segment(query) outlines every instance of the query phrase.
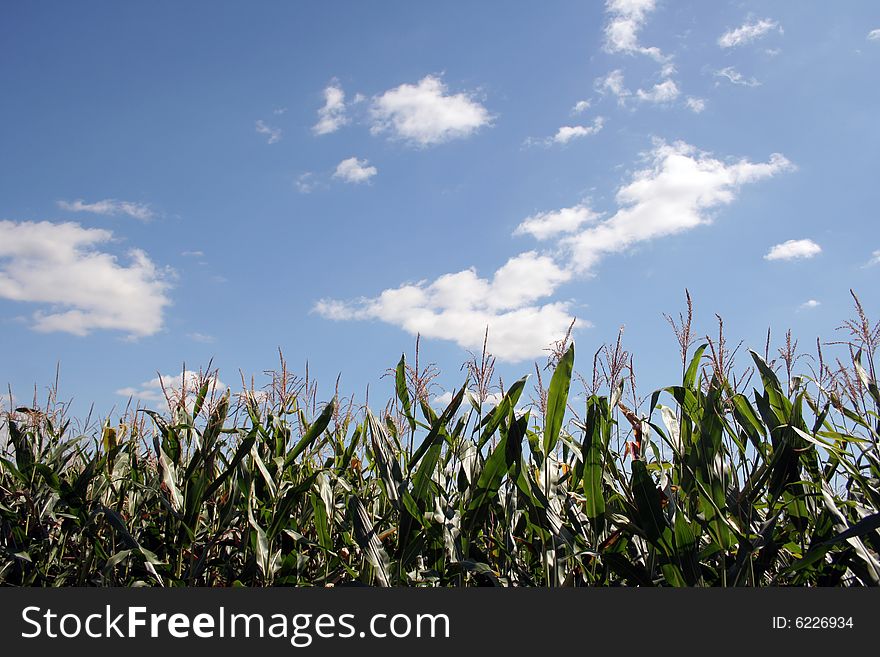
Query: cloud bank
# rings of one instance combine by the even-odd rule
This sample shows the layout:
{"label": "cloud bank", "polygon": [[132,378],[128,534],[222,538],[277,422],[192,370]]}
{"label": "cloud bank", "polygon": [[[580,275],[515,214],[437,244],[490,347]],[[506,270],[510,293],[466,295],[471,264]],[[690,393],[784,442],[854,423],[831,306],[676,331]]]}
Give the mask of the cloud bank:
{"label": "cloud bank", "polygon": [[[572,320],[572,301],[552,298],[563,284],[593,273],[604,257],[625,251],[637,244],[693,229],[711,222],[710,211],[733,201],[742,185],[764,180],[794,167],[782,154],[772,154],[767,162],[724,162],[683,142],[669,144],[658,139],[645,157],[646,165],[616,192],[617,211],[604,218],[585,204],[532,215],[520,223],[513,234],[527,235],[550,244],[546,252],[531,250],[512,257],[489,276],[480,276],[475,267],[443,275],[432,281],[423,280],[384,290],[378,296],[349,300],[321,299],[314,307],[315,313],[332,320],[378,320],[397,326],[410,333],[453,341],[466,349],[479,349],[487,326],[493,353],[502,361],[520,361],[540,356],[549,344],[563,336]],[[586,326],[590,323],[579,319],[578,326]]]}
{"label": "cloud bank", "polygon": [[168,296],[170,272],[157,267],[142,249],[128,249],[127,264],[122,264],[116,256],[98,249],[113,240],[113,234],[108,230],[85,228],[78,223],[18,222],[3,220],[0,224],[0,297],[14,301],[43,305],[32,315],[32,328],[44,332],[63,332],[84,336],[97,329],[122,331],[131,337],[150,336],[162,330],[164,309],[171,303]]}

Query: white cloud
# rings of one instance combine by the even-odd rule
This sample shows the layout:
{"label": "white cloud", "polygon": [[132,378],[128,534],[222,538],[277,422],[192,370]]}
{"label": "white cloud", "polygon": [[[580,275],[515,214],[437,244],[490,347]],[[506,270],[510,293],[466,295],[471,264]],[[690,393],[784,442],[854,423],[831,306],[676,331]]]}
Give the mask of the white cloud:
{"label": "white cloud", "polygon": [[[663,80],[647,90],[643,89],[637,89],[635,96],[640,101],[660,104],[673,102],[680,94],[680,90],[676,82],[668,76],[674,74],[674,66],[664,66]],[[594,89],[602,95],[611,95],[617,98],[619,106],[625,106],[629,98],[633,96],[632,92],[626,88],[622,70],[616,69],[606,75],[595,80]]]}
{"label": "white cloud", "polygon": [[181,256],[188,257],[204,257],[204,252],[200,250],[190,250],[181,252]]}
{"label": "white cloud", "polygon": [[261,120],[257,120],[255,124],[256,132],[267,137],[267,144],[273,144],[281,140],[282,134],[282,129],[267,124]]}
{"label": "white cloud", "polygon": [[647,55],[658,61],[662,62],[667,60],[658,47],[641,47],[638,39],[639,33],[646,23],[648,15],[656,8],[656,0],[606,0],[606,12],[610,16],[604,30],[605,36],[605,50],[610,53],[621,52],[628,54],[638,53]]}
{"label": "white cloud", "polygon": [[589,136],[601,131],[604,125],[604,117],[596,117],[590,126],[579,125],[573,126],[563,126],[559,128],[554,136],[539,140],[527,139],[526,144],[541,144],[548,146],[555,144],[564,145],[573,140]]}
{"label": "white cloud", "polygon": [[367,160],[358,160],[355,156],[341,161],[337,167],[333,177],[338,178],[350,183],[359,183],[368,181],[377,174],[377,170],[375,166],[370,166]]}
{"label": "white cloud", "polygon": [[880,40],[880,28],[876,29],[874,29],[869,32],[867,36],[868,41],[869,40]]}
{"label": "white cloud", "polygon": [[688,109],[698,114],[705,110],[706,104],[705,99],[698,98],[694,97],[687,97],[685,103]]}
{"label": "white cloud", "polygon": [[816,308],[822,304],[819,301],[814,299],[810,299],[800,305],[799,308],[805,310],[812,309]]}
{"label": "white cloud", "polygon": [[562,244],[570,253],[572,266],[576,272],[590,272],[604,255],[622,251],[637,243],[682,232],[710,222],[707,211],[733,201],[740,186],[763,179],[793,168],[792,164],[782,155],[774,153],[766,163],[753,163],[745,159],[732,163],[725,163],[683,142],[669,144],[658,140],[648,155],[650,166],[634,174],[631,182],[618,189],[616,197],[619,208],[610,218],[562,240]]}
{"label": "white cloud", "polygon": [[609,93],[617,98],[620,105],[624,105],[631,92],[625,88],[623,73],[620,69],[609,72],[605,77],[595,79],[594,87],[600,94],[605,95]]}
{"label": "white cloud", "polygon": [[539,356],[549,344],[563,336],[572,320],[568,302],[534,303],[539,299],[549,296],[562,283],[570,279],[571,274],[557,265],[551,257],[530,251],[509,259],[490,279],[479,277],[473,268],[441,276],[432,282],[422,281],[383,291],[378,297],[351,302],[323,299],[313,309],[325,318],[337,320],[376,319],[398,326],[414,335],[418,333],[424,337],[451,340],[466,349],[479,349],[482,345],[485,330],[488,326],[491,351],[501,360],[516,361]]}
{"label": "white cloud", "polygon": [[723,77],[733,84],[750,87],[755,87],[760,85],[761,83],[753,77],[747,79],[733,67],[726,67],[715,72],[715,77]]}
{"label": "white cloud", "polygon": [[[147,402],[160,402],[165,400],[163,389],[173,396],[177,396],[185,389],[190,400],[194,401],[201,379],[200,373],[191,371],[175,375],[171,374],[165,374],[146,381],[137,386],[125,387],[117,390],[116,394],[125,397]],[[209,394],[213,391],[219,393],[224,392],[227,387],[218,377],[215,371],[208,376],[209,384]]]}
{"label": "white cloud", "polygon": [[390,132],[394,137],[422,147],[441,143],[457,138],[467,137],[483,127],[491,124],[492,117],[486,109],[468,93],[448,94],[446,85],[437,77],[428,75],[416,84],[403,84],[374,98],[370,112],[373,120],[372,133]]}
{"label": "white cloud", "polygon": [[333,133],[350,121],[345,114],[345,95],[343,90],[337,81],[333,80],[323,91],[325,101],[324,106],[318,110],[318,122],[311,128],[316,135],[321,135]]}
{"label": "white cloud", "polygon": [[171,303],[168,295],[170,271],[158,268],[141,249],[130,249],[127,253],[128,265],[121,264],[116,256],[99,250],[97,246],[113,241],[113,234],[106,230],[85,228],[76,223],[0,221],[0,298],[29,303],[43,304],[47,308],[36,311],[33,316],[33,329],[44,332],[61,331],[83,336],[98,328],[123,331],[132,337],[149,336],[162,329],[164,308]]}
{"label": "white cloud", "polygon": [[148,204],[112,199],[106,199],[87,204],[83,199],[77,199],[71,202],[60,199],[57,203],[58,207],[64,210],[72,212],[84,212],[108,216],[125,215],[143,221],[154,219],[155,215]]}
{"label": "white cloud", "polygon": [[572,114],[579,114],[584,112],[591,108],[591,102],[588,100],[581,100],[576,103],[572,109]]}
{"label": "white cloud", "polygon": [[727,48],[736,47],[750,43],[760,38],[773,30],[777,30],[781,35],[782,29],[776,21],[769,19],[761,19],[752,22],[748,22],[737,28],[725,32],[718,40],[718,45],[722,48]]}
{"label": "white cloud", "polygon": [[288,108],[286,107],[277,107],[272,110],[274,115],[281,115],[285,114],[288,110]]}
{"label": "white cloud", "polygon": [[561,144],[566,144],[573,139],[588,136],[596,132],[598,128],[601,128],[601,124],[597,127],[579,126],[561,126],[554,137],[552,138],[554,143]]}
{"label": "white cloud", "polygon": [[863,267],[869,267],[874,266],[880,264],[880,250],[875,250],[872,254],[871,259]]}
{"label": "white cloud", "polygon": [[294,186],[299,193],[306,194],[310,193],[316,189],[319,184],[312,172],[306,172],[299,175],[294,181]]}
{"label": "white cloud", "polygon": [[806,258],[811,258],[819,254],[822,250],[818,244],[809,239],[803,239],[795,240],[793,239],[773,246],[764,257],[767,260],[786,260]]}
{"label": "white cloud", "polygon": [[530,235],[538,240],[545,240],[556,237],[562,234],[575,232],[585,224],[594,222],[600,215],[583,203],[575,206],[553,211],[538,213],[527,218],[518,225],[513,234],[518,235]]}
{"label": "white cloud", "polygon": [[626,99],[633,94],[623,84],[623,71],[616,69],[603,78],[597,78],[593,86],[598,92],[604,96],[610,94],[617,98],[617,103],[622,106],[626,104]]}
{"label": "white cloud", "polygon": [[[377,297],[346,301],[322,298],[313,309],[325,318],[337,320],[381,320],[415,334],[449,340],[469,349],[480,348],[487,325],[492,352],[501,360],[515,361],[538,357],[549,344],[564,335],[571,320],[571,302],[550,299],[562,285],[577,275],[590,274],[603,256],[626,250],[637,243],[681,232],[710,222],[708,211],[733,201],[740,187],[794,168],[788,160],[776,153],[767,162],[753,163],[747,160],[725,163],[680,141],[670,145],[658,140],[648,155],[649,167],[635,173],[630,182],[617,189],[618,210],[603,222],[585,205],[535,215],[524,220],[514,232],[544,239],[559,237],[554,254],[528,251],[511,258],[489,278],[480,278],[474,268],[382,291]],[[579,319],[578,327],[589,324]]]}
{"label": "white cloud", "polygon": [[660,83],[654,85],[650,90],[646,91],[642,89],[637,90],[636,94],[640,101],[662,104],[672,102],[679,96],[680,92],[675,82],[671,79],[667,79]]}

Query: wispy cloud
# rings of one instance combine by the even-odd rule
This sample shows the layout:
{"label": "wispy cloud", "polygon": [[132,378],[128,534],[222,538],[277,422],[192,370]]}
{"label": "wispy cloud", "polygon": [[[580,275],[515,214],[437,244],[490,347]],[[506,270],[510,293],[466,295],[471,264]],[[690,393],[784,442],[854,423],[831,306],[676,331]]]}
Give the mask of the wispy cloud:
{"label": "wispy cloud", "polygon": [[636,95],[640,101],[658,104],[667,104],[677,99],[680,94],[677,84],[671,78],[654,85],[650,90],[645,90],[641,89],[637,90]]}
{"label": "wispy cloud", "polygon": [[372,134],[390,133],[393,137],[414,145],[422,147],[443,143],[453,139],[468,137],[483,127],[491,125],[492,117],[486,108],[469,93],[449,94],[446,86],[440,78],[428,75],[416,84],[403,84],[387,91],[374,99],[370,111],[373,122],[371,130]]}
{"label": "wispy cloud", "polygon": [[624,78],[622,70],[618,69],[609,72],[606,76],[595,79],[594,88],[602,95],[610,94],[617,98],[619,105],[623,106],[631,93],[624,85]]}
{"label": "wispy cloud", "polygon": [[604,124],[604,119],[601,117],[596,117],[591,125],[587,126],[580,125],[574,126],[564,126],[560,127],[552,139],[554,143],[561,144],[567,144],[570,140],[581,138],[595,134],[601,130]]}
{"label": "wispy cloud", "polygon": [[106,230],[86,228],[77,223],[17,222],[0,220],[0,298],[45,306],[33,314],[32,325],[35,330],[43,332],[65,332],[81,336],[100,329],[119,330],[134,338],[156,334],[162,328],[164,310],[171,302],[169,294],[171,270],[158,268],[141,249],[130,249],[126,254],[128,263],[123,265],[115,255],[99,250],[99,246],[114,241],[113,233]]}
{"label": "wispy cloud", "polygon": [[804,310],[814,309],[820,306],[822,303],[814,299],[810,299],[804,302],[805,303],[800,304],[799,309]]}
{"label": "wispy cloud", "polygon": [[639,34],[647,21],[648,15],[656,9],[656,0],[606,0],[606,12],[609,18],[604,30],[605,38],[605,50],[611,53],[622,52],[628,54],[645,54],[660,62],[667,60],[658,47],[645,47],[639,44]]}
{"label": "wispy cloud", "polygon": [[811,258],[821,253],[822,249],[817,243],[809,239],[794,239],[772,246],[764,258],[769,261],[778,260],[786,260]]}
{"label": "wispy cloud", "polygon": [[72,212],[83,212],[108,216],[115,216],[124,215],[142,221],[148,221],[154,218],[155,214],[148,204],[112,199],[106,199],[94,202],[88,203],[81,199],[71,201],[61,200],[57,201],[58,208]]}
{"label": "wispy cloud", "polygon": [[875,250],[872,254],[871,259],[863,267],[870,267],[880,265],[880,250]]}
{"label": "wispy cloud", "polygon": [[731,203],[740,187],[793,169],[793,165],[781,154],[773,154],[767,162],[753,163],[745,159],[730,163],[726,163],[683,142],[669,144],[658,140],[647,156],[650,166],[635,173],[631,182],[618,189],[616,198],[619,208],[613,216],[561,241],[569,255],[572,268],[583,273],[591,271],[605,255],[623,251],[638,243],[690,230],[710,222],[709,210]]}
{"label": "wispy cloud", "polygon": [[367,160],[360,160],[355,157],[351,157],[344,160],[339,163],[333,175],[334,178],[337,178],[349,183],[360,183],[369,181],[374,176],[378,173],[376,166],[370,166]]}
{"label": "wispy cloud", "polygon": [[870,31],[867,35],[867,39],[870,40],[880,40],[880,28],[878,28]]}
{"label": "wispy cloud", "polygon": [[349,120],[346,115],[345,96],[344,92],[340,84],[334,79],[323,91],[325,102],[323,106],[318,111],[318,122],[311,128],[316,135],[323,135],[332,133],[338,130],[349,122]]}
{"label": "wispy cloud", "polygon": [[761,84],[758,80],[753,77],[751,78],[746,78],[733,67],[726,67],[715,72],[715,76],[727,79],[732,84],[750,87],[755,87]]}
{"label": "wispy cloud", "polygon": [[776,29],[781,35],[783,31],[778,22],[766,18],[748,22],[736,28],[725,32],[718,40],[718,45],[722,48],[729,48],[741,46],[751,43]]}
{"label": "wispy cloud", "polygon": [[[313,309],[323,317],[335,320],[381,320],[414,334],[453,341],[466,349],[480,348],[484,331],[488,326],[491,348],[500,360],[516,361],[539,356],[547,345],[564,335],[572,319],[572,301],[553,299],[560,286],[579,275],[589,275],[604,256],[625,251],[637,243],[689,230],[710,222],[709,211],[734,200],[740,187],[793,168],[789,160],[776,153],[766,162],[753,163],[747,160],[726,163],[681,142],[670,144],[657,140],[647,158],[650,163],[616,191],[618,210],[605,220],[584,205],[529,216],[514,230],[517,235],[527,234],[543,240],[557,239],[550,252],[528,251],[512,257],[489,277],[481,277],[474,268],[444,275],[432,281],[423,280],[383,291],[379,296],[348,301],[321,299]],[[579,319],[577,326],[586,326],[590,323]]]}
{"label": "wispy cloud", "polygon": [[687,108],[693,112],[698,114],[704,111],[706,107],[706,100],[701,98],[693,97],[687,97],[685,104]]}
{"label": "wispy cloud", "polygon": [[528,217],[519,224],[513,234],[518,235],[529,235],[540,241],[558,237],[563,234],[576,232],[585,224],[595,221],[601,216],[584,203],[573,206],[552,211],[539,213]]}
{"label": "wispy cloud", "polygon": [[304,194],[309,194],[319,187],[319,182],[312,172],[304,172],[296,177],[294,181],[294,186],[299,193]]}
{"label": "wispy cloud", "polygon": [[553,136],[542,139],[534,139],[530,138],[526,140],[526,145],[542,145],[546,146],[557,145],[565,145],[573,140],[583,138],[597,133],[602,130],[604,123],[604,117],[596,117],[590,125],[561,126]]}
{"label": "wispy cloud", "polygon": [[581,100],[576,103],[572,109],[572,114],[580,114],[590,109],[591,105],[591,101],[587,100]]}
{"label": "wispy cloud", "polygon": [[200,250],[189,250],[181,252],[181,256],[188,257],[204,257],[204,252]]}
{"label": "wispy cloud", "polygon": [[267,143],[272,144],[276,143],[282,139],[282,129],[270,125],[261,120],[257,120],[255,123],[256,132],[267,137]]}

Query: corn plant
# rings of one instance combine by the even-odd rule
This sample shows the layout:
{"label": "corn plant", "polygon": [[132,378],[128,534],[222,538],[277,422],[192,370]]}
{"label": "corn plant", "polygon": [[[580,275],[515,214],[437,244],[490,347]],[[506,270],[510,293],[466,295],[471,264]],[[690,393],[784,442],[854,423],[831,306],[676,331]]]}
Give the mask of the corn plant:
{"label": "corn plant", "polygon": [[540,384],[539,404],[526,405],[527,376],[511,384],[488,409],[485,381],[473,392],[475,367],[444,409],[435,409],[403,356],[394,370],[394,399],[382,412],[345,410],[338,397],[317,408],[308,391],[269,398],[253,393],[213,395],[204,376],[192,401],[178,399],[166,413],[141,409],[116,426],[108,420],[89,435],[77,435],[48,409],[20,408],[5,417],[8,444],[0,464],[0,583],[23,586],[357,586],[874,586],[880,584],[880,403],[871,344],[850,352],[851,368],[835,373],[821,362],[814,377],[788,375],[784,383],[765,353],[749,352],[757,386],[750,392],[729,377],[715,341],[692,348],[689,334],[683,344],[681,383],[654,392],[641,415],[624,402],[625,367],[617,368],[604,395],[594,387],[578,400],[570,393],[575,376],[575,348],[568,340],[557,346],[549,387]]}

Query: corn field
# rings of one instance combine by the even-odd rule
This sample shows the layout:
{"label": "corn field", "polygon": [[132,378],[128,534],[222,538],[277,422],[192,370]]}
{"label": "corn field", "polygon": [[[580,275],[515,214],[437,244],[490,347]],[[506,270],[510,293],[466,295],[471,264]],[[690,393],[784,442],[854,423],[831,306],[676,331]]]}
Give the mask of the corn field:
{"label": "corn field", "polygon": [[592,354],[593,379],[576,374],[574,344],[567,338],[554,346],[546,367],[507,386],[492,381],[492,356],[473,357],[464,382],[444,408],[431,406],[429,371],[402,358],[390,373],[395,396],[380,412],[336,397],[322,406],[314,402],[311,385],[280,371],[269,390],[216,391],[207,372],[192,389],[170,394],[168,410],[137,409],[80,435],[57,409],[20,407],[5,415],[7,441],[0,464],[0,583],[17,586],[782,586],[875,586],[880,584],[880,402],[874,360],[879,328],[870,324],[856,298],[857,317],[843,326],[848,335],[833,347],[843,356],[830,363],[818,342],[816,355],[799,354],[790,334],[774,359],[768,348],[739,355],[747,366],[740,373],[722,332],[698,342],[691,328],[691,311],[671,322],[682,350],[679,383],[638,398],[631,359],[619,341]]}

